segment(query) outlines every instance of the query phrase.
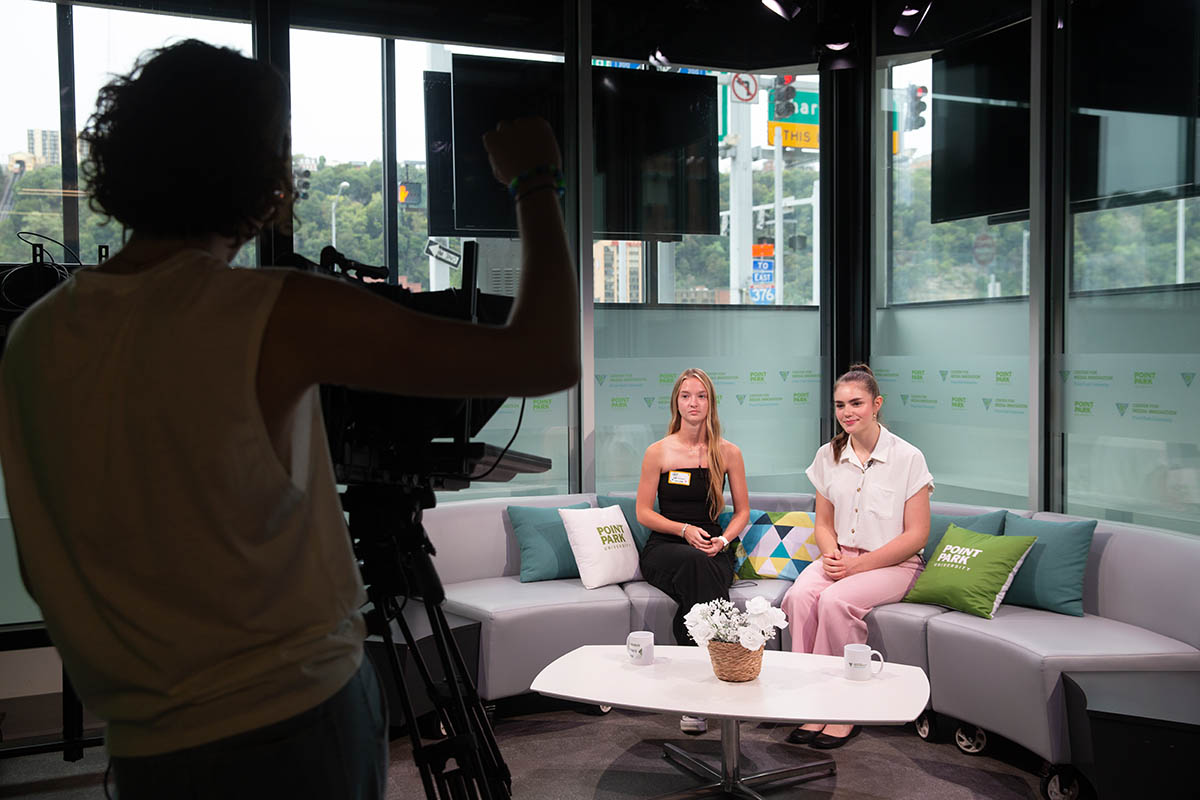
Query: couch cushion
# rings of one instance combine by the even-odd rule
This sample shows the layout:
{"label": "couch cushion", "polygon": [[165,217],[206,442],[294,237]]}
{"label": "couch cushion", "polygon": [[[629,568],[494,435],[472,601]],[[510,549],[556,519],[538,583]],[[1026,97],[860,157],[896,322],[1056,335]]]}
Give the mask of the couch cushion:
{"label": "couch cushion", "polygon": [[[781,579],[793,581],[805,567],[821,554],[815,540],[813,515],[806,511],[765,511],[750,509],[749,524],[740,534],[735,546],[736,561],[734,574],[743,579]],[[725,529],[734,513],[730,508],[718,516],[718,524]]]}
{"label": "couch cushion", "polygon": [[1067,763],[1070,758],[1060,677],[1062,671],[1141,670],[1200,670],[1200,650],[1188,644],[1136,626],[1098,616],[1073,617],[1030,608],[1002,605],[990,621],[952,611],[929,619],[927,632],[932,705],[935,710],[1005,736],[1053,763]]}
{"label": "couch cushion", "polygon": [[[640,578],[638,550],[619,504],[597,508],[563,509],[557,510],[564,525],[581,581],[586,588],[592,589]],[[524,569],[521,576],[524,582]]]}
{"label": "couch cushion", "polygon": [[[604,507],[615,505],[620,506],[633,536],[637,548],[639,552],[643,549],[651,533],[650,529],[641,524],[637,519],[636,510],[636,499],[632,497],[609,495],[597,495],[597,506]],[[654,510],[659,510],[655,499]]]}
{"label": "couch cushion", "polygon": [[[510,505],[505,509],[520,550],[520,581],[532,582],[565,578],[579,577],[579,570],[559,508],[545,508]],[[582,510],[590,507],[586,502],[564,506],[573,510]]]}
{"label": "couch cushion", "polygon": [[510,505],[535,506],[545,508],[554,508],[583,503],[594,505],[596,496],[588,494],[485,498],[444,502],[423,512],[422,524],[437,552],[432,559],[443,584],[507,575],[518,575],[520,570],[520,551],[505,508]]}
{"label": "couch cushion", "polygon": [[887,661],[921,667],[928,674],[929,670],[927,646],[927,628],[929,619],[948,612],[940,606],[911,603],[892,603],[874,607],[865,618],[868,634],[867,643],[881,652]]}
{"label": "couch cushion", "polygon": [[1003,531],[1006,514],[1011,513],[1002,509],[996,511],[973,515],[931,514],[930,530],[926,544],[922,550],[922,556],[927,562],[935,551],[950,524],[955,524],[962,528],[982,534],[1000,535]]}
{"label": "couch cushion", "polygon": [[456,583],[446,586],[445,611],[480,621],[479,693],[486,700],[525,693],[540,670],[563,654],[585,644],[623,644],[630,630],[629,601],[619,585],[589,590],[576,578],[522,584],[516,575]]}
{"label": "couch cushion", "polygon": [[1084,576],[1096,524],[1096,520],[1078,521],[1055,521],[1026,519],[1009,514],[1005,524],[1005,536],[1036,536],[1037,540],[1013,580],[1004,602],[1038,608],[1058,613],[1083,616],[1082,604]]}
{"label": "couch cushion", "polygon": [[[1083,605],[1085,614],[1095,614],[1136,625],[1185,642],[1200,648],[1200,616],[1194,612],[1200,607],[1200,582],[1195,579],[1200,573],[1200,537],[1157,529],[1100,520],[1094,533],[1084,583]],[[1082,518],[1044,512],[1034,514],[1034,520],[1070,521]]]}
{"label": "couch cushion", "polygon": [[998,536],[970,531],[951,524],[931,556],[929,562],[905,597],[903,601],[939,605],[989,619],[994,615],[1020,566],[1035,542],[1033,536]]}

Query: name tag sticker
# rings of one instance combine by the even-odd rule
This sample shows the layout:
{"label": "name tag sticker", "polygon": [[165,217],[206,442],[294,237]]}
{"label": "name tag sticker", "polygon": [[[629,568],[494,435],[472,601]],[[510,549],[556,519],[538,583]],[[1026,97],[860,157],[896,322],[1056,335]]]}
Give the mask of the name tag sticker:
{"label": "name tag sticker", "polygon": [[668,475],[668,483],[671,484],[685,486],[690,486],[691,474],[685,471],[675,471],[671,470]]}

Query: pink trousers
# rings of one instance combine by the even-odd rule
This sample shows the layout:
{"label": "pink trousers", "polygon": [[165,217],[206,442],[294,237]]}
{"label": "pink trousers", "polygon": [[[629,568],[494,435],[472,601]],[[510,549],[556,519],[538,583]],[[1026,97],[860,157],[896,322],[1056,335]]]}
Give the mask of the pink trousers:
{"label": "pink trousers", "polygon": [[[894,566],[871,570],[835,581],[826,576],[821,558],[802,571],[780,604],[788,619],[792,651],[842,656],[845,644],[867,642],[867,627],[863,617],[875,606],[899,601],[910,590],[923,568],[923,562],[916,555]],[[851,562],[866,552],[859,548],[841,547],[847,562]]]}

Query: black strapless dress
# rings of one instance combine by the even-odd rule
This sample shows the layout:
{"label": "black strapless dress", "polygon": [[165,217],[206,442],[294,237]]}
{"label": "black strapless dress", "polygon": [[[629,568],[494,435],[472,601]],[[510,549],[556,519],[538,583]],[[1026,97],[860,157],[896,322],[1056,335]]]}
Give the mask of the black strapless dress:
{"label": "black strapless dress", "polygon": [[[709,515],[708,500],[709,473],[707,468],[697,467],[661,473],[658,487],[658,498],[660,513],[668,519],[695,526],[702,529],[711,536],[719,536],[723,531]],[[689,486],[669,482],[670,473],[686,473],[689,477]],[[676,536],[654,532],[651,536],[658,536],[668,540],[681,540]]]}
{"label": "black strapless dress", "polygon": [[[734,555],[731,548],[711,557],[693,547],[678,535],[653,532],[640,556],[640,567],[645,580],[671,597],[678,605],[672,626],[676,644],[695,645],[694,641],[687,635],[683,619],[694,604],[717,599],[729,599],[728,591],[734,576]],[[719,536],[723,531],[708,513],[708,469],[701,467],[672,470],[660,475],[658,490],[659,512],[681,528],[684,523],[700,528],[711,536]],[[670,483],[670,472],[689,474],[688,484]]]}

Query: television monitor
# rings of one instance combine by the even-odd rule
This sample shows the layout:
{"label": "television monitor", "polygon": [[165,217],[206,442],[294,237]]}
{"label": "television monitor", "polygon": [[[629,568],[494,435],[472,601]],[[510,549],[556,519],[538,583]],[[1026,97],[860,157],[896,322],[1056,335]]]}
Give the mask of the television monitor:
{"label": "television monitor", "polygon": [[[1198,11],[1181,0],[1170,0],[1171,15],[1133,15],[1114,13],[1115,3],[1080,4],[1073,10],[1069,73],[1068,159],[1071,209],[1076,212],[1200,195],[1199,98],[1194,88],[1200,71],[1200,36],[1197,32]],[[1029,218],[1030,24],[1028,20],[949,46],[932,58],[932,91],[931,219],[934,223],[983,216],[999,221]]]}
{"label": "television monitor", "polygon": [[935,223],[982,216],[1029,213],[1029,171],[1030,24],[1026,21],[973,39],[963,45],[947,48],[933,57],[931,118],[932,128],[930,220]]}
{"label": "television monitor", "polygon": [[[593,228],[596,235],[617,238],[675,238],[682,234],[719,234],[719,190],[717,140],[717,86],[712,76],[599,67],[593,69]],[[512,200],[494,178],[480,139],[499,120],[534,114],[546,118],[562,142],[564,113],[562,64],[455,55],[451,73],[425,72],[428,195],[430,234],[444,236],[515,236],[516,220]]]}

